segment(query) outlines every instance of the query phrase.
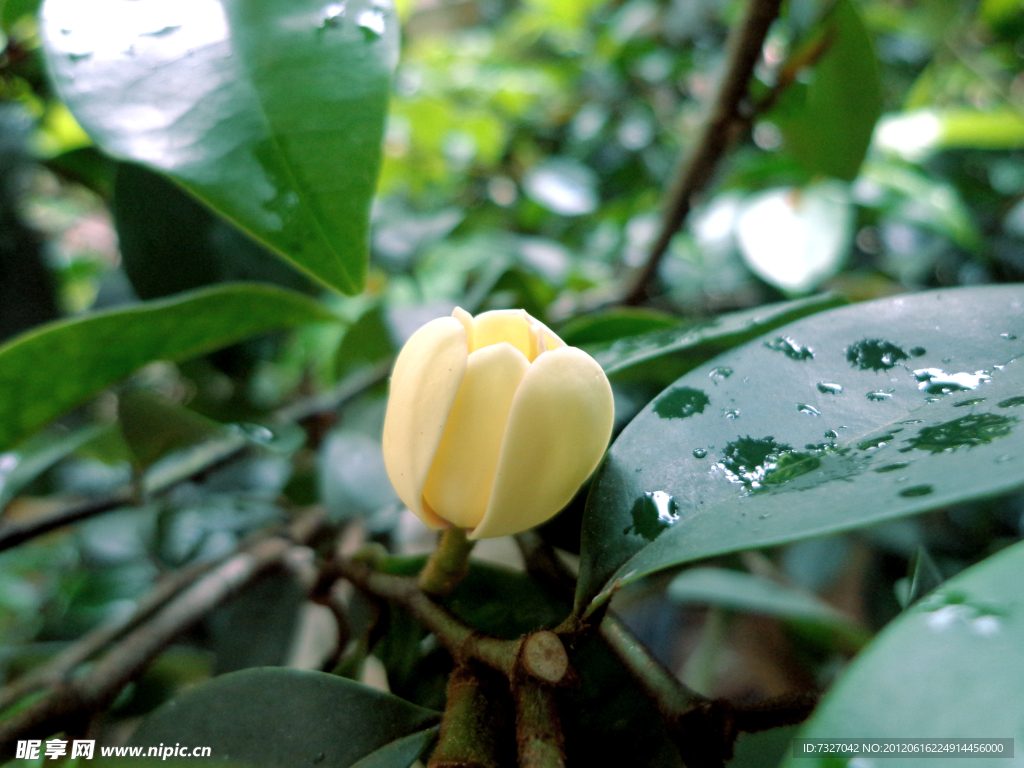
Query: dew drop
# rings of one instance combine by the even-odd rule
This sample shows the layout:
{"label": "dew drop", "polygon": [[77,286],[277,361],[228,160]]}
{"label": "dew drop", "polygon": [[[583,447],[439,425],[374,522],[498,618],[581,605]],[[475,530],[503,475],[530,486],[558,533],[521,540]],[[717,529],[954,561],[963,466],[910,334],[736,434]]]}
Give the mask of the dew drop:
{"label": "dew drop", "polygon": [[1001,623],[998,617],[991,615],[983,615],[976,618],[971,624],[972,630],[977,634],[983,637],[991,637],[999,633],[1001,629]]}
{"label": "dew drop", "polygon": [[914,347],[909,350],[910,355],[914,357],[920,357],[926,354],[927,350],[925,348],[918,346],[919,347]]}
{"label": "dew drop", "polygon": [[727,419],[734,420],[740,417],[740,411],[737,409],[730,409],[725,412],[725,416]]}
{"label": "dew drop", "polygon": [[881,390],[867,392],[866,396],[869,401],[882,401],[892,399],[892,394]]}
{"label": "dew drop", "polygon": [[798,412],[808,414],[814,416],[821,416],[820,411],[810,405],[806,404],[798,403],[796,407]]}
{"label": "dew drop", "polygon": [[379,39],[383,35],[385,28],[385,20],[383,12],[379,10],[364,10],[359,15],[357,19],[357,24],[362,31],[366,41],[371,41]]}
{"label": "dew drop", "polygon": [[827,382],[818,382],[816,386],[818,391],[823,394],[837,395],[843,393],[843,387],[839,384]]}
{"label": "dew drop", "polygon": [[705,448],[695,448],[692,453],[693,456],[698,459],[702,459],[706,457],[708,452]]}
{"label": "dew drop", "polygon": [[1017,339],[1017,335],[1010,333],[1003,333],[999,335],[1001,336],[1001,338],[1012,341]]}
{"label": "dew drop", "polygon": [[1000,464],[1005,463],[1013,459],[1013,455],[1002,455],[996,459],[996,463]]}
{"label": "dew drop", "polygon": [[834,430],[827,430],[823,436],[827,439],[835,439],[839,437],[838,432]]}
{"label": "dew drop", "polygon": [[846,359],[853,366],[862,370],[872,370],[876,371],[889,370],[902,361],[908,359],[907,353],[897,345],[892,342],[881,339],[865,339],[850,345],[846,350]]}
{"label": "dew drop", "polygon": [[937,368],[915,369],[914,375],[919,384],[919,390],[932,394],[947,394],[953,392],[977,389],[983,383],[990,382],[991,378],[985,371],[949,373]]}
{"label": "dew drop", "polygon": [[709,378],[716,383],[725,379],[726,379],[734,373],[733,368],[723,366],[714,368],[709,374]]}
{"label": "dew drop", "polygon": [[910,465],[912,463],[908,461],[906,462],[900,462],[884,465],[875,469],[874,472],[879,473],[886,473],[903,469]]}
{"label": "dew drop", "polygon": [[675,387],[657,399],[654,405],[654,411],[660,418],[675,419],[683,419],[702,413],[711,400],[703,391],[690,387]]}
{"label": "dew drop", "polygon": [[178,24],[179,25],[170,25],[151,31],[140,33],[140,36],[153,37],[161,37],[166,36],[180,29],[182,25]]}
{"label": "dew drop", "polygon": [[338,27],[343,23],[346,13],[346,3],[332,3],[325,6],[321,12],[321,19],[320,28],[323,29],[330,27]]}
{"label": "dew drop", "polygon": [[791,338],[787,337],[777,337],[770,341],[764,342],[764,346],[771,350],[781,352],[791,359],[798,361],[802,361],[814,359],[814,355],[813,350],[809,347],[802,346]]}
{"label": "dew drop", "polygon": [[909,487],[904,489],[899,492],[900,497],[904,497],[911,498],[924,496],[932,494],[934,490],[932,486],[927,484]]}

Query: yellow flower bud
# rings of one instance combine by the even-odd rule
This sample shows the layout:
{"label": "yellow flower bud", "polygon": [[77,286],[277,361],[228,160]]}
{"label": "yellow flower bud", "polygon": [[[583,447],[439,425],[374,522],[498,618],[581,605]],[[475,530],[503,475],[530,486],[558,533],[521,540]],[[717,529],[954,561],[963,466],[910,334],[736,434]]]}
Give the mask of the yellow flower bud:
{"label": "yellow flower bud", "polygon": [[568,345],[523,310],[495,310],[474,317],[457,307],[452,316],[435,319],[415,332],[400,352],[393,371],[382,439],[386,470],[399,497],[424,523],[433,528],[456,526],[471,529],[470,539],[503,536],[529,529],[551,518],[566,505],[599,463],[611,435],[614,413],[612,391],[603,370],[586,352]]}

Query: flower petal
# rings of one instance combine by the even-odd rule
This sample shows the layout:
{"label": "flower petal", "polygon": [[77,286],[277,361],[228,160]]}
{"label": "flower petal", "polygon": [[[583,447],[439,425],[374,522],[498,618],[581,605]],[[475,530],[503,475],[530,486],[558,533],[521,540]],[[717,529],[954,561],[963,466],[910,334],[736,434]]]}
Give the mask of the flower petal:
{"label": "flower petal", "polygon": [[469,355],[468,365],[423,491],[426,504],[442,517],[457,526],[472,528],[478,524],[486,511],[509,414],[517,389],[530,366],[523,354],[509,343],[503,342],[479,349]]}
{"label": "flower petal", "polygon": [[467,343],[468,349],[471,353],[475,349],[473,343],[473,317],[469,312],[457,306],[452,313],[452,317],[456,318],[465,328],[467,335]]}
{"label": "flower petal", "polygon": [[509,342],[524,355],[529,362],[536,355],[536,341],[531,339],[530,328],[533,321],[525,311],[521,310],[495,310],[484,312],[473,318],[473,345],[470,351],[476,351],[491,345],[503,342]]}
{"label": "flower petal", "polygon": [[468,349],[465,329],[457,318],[443,317],[429,322],[412,335],[399,354],[392,373],[389,397],[383,432],[383,449],[386,469],[397,494],[407,507],[430,527],[441,528],[449,525],[422,505],[423,488],[467,367]]}
{"label": "flower petal", "polygon": [[610,385],[600,366],[586,353],[574,347],[562,347],[542,353],[530,367],[517,390],[511,409],[488,507],[483,519],[469,537],[474,539],[512,534],[540,524],[557,513],[567,504],[601,459],[611,435],[614,407]]}

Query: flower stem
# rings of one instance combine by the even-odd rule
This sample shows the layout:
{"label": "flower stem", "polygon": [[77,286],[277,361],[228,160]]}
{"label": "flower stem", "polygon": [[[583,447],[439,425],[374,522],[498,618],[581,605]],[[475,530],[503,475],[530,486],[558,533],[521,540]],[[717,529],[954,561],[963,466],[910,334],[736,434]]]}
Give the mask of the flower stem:
{"label": "flower stem", "polygon": [[465,529],[453,526],[442,533],[437,549],[432,553],[419,577],[419,586],[423,592],[435,598],[444,598],[451,594],[469,572],[469,556],[476,542],[468,540]]}

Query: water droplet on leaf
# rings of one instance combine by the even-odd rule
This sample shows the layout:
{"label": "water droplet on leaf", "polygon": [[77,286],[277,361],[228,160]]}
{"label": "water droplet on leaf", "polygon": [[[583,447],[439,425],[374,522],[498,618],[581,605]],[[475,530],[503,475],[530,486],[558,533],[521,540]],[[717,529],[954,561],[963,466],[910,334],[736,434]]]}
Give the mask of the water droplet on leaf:
{"label": "water droplet on leaf", "polygon": [[787,337],[777,337],[770,341],[764,342],[764,346],[772,350],[781,352],[789,358],[793,360],[800,361],[810,360],[814,358],[813,350],[809,347],[802,346],[791,338]]}
{"label": "water droplet on leaf", "polygon": [[890,369],[910,357],[900,347],[892,342],[880,339],[865,339],[850,345],[846,350],[846,358],[851,365],[862,370],[871,370],[878,371]]}

